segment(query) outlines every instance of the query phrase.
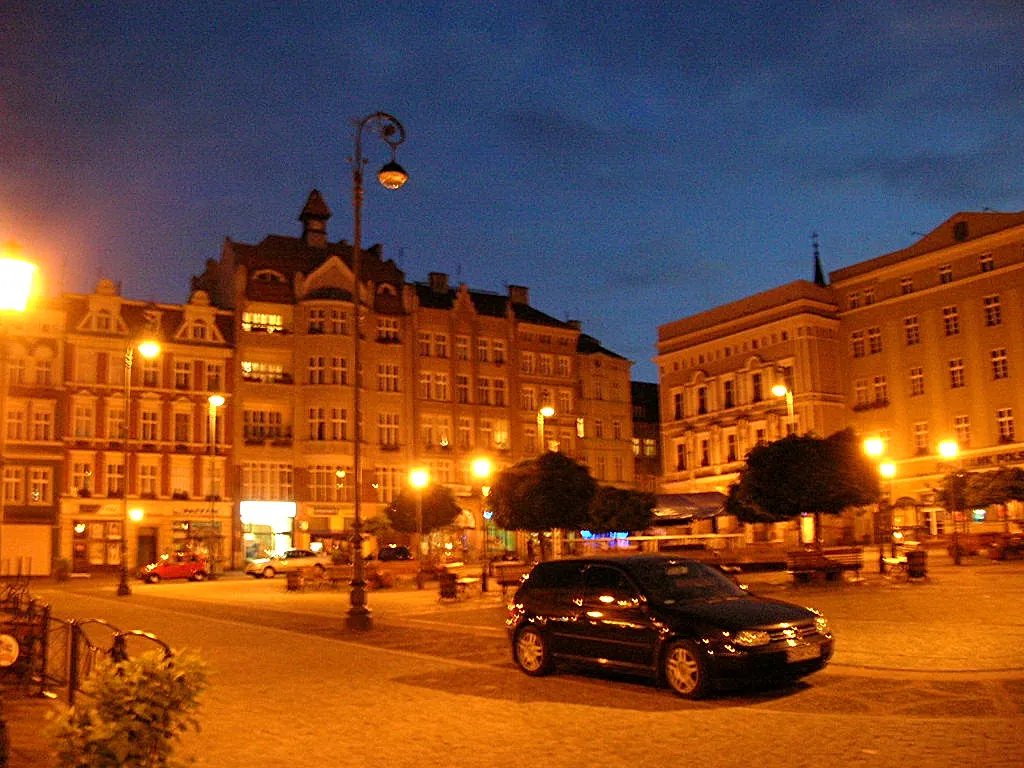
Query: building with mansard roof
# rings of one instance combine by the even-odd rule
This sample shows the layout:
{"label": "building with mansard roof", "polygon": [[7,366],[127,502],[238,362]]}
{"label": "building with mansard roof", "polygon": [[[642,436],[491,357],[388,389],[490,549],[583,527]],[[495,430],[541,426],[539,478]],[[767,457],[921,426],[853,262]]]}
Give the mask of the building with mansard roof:
{"label": "building with mansard roof", "polygon": [[[352,522],[354,494],[360,493],[366,519],[383,510],[405,486],[412,468],[427,468],[432,481],[452,487],[464,507],[454,544],[473,556],[517,548],[514,538],[490,525],[482,492],[488,481],[469,471],[473,459],[489,458],[493,472],[538,453],[545,445],[587,462],[598,481],[629,487],[634,483],[629,381],[630,362],[581,333],[579,323],[559,320],[530,305],[527,287],[510,286],[506,295],[449,285],[446,274],[432,272],[426,282],[410,282],[379,245],[365,250],[360,259],[360,285],[354,286],[351,243],[329,241],[326,226],[332,212],[315,189],[298,217],[302,227],[299,237],[271,235],[256,245],[225,240],[221,256],[193,280],[193,288],[207,293],[216,307],[232,313],[236,373],[232,443],[237,470],[240,513],[247,548],[252,551],[342,538]],[[362,386],[362,482],[352,475],[355,382]],[[359,373],[352,369],[356,293],[363,307]],[[538,416],[542,407],[552,407],[552,416]]]}

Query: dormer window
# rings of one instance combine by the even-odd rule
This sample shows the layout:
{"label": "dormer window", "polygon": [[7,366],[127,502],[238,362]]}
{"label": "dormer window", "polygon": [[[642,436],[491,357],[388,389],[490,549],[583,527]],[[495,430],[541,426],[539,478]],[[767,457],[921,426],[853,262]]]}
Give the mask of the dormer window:
{"label": "dormer window", "polygon": [[208,331],[206,322],[202,320],[198,320],[193,323],[191,337],[195,340],[206,340],[208,335]]}
{"label": "dormer window", "polygon": [[111,313],[106,310],[99,310],[93,317],[93,326],[96,331],[107,332],[111,331],[113,323]]}
{"label": "dormer window", "polygon": [[274,270],[264,269],[255,272],[252,277],[253,282],[257,282],[271,284],[282,284],[286,283],[284,276],[280,273]]}
{"label": "dormer window", "polygon": [[394,286],[390,284],[381,284],[377,286],[376,292],[378,296],[396,296],[397,294],[396,290]]}

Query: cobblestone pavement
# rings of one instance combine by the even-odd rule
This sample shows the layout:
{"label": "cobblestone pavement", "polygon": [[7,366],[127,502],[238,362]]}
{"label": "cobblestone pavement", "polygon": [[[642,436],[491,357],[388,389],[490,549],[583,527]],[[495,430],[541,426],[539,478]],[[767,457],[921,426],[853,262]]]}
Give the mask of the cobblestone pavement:
{"label": "cobblestone pavement", "polygon": [[[281,635],[295,648],[294,633],[391,658],[386,674],[390,683],[417,690],[427,703],[455,695],[490,702],[488,709],[596,706],[621,714],[700,713],[720,718],[740,710],[751,716],[811,718],[820,726],[823,718],[867,718],[860,723],[891,720],[897,729],[965,729],[985,735],[979,748],[992,749],[991,760],[962,760],[980,765],[1015,765],[998,745],[1010,738],[1018,756],[1024,744],[1016,728],[1024,711],[1024,563],[994,563],[976,558],[959,568],[934,555],[925,583],[892,582],[867,572],[859,583],[795,586],[782,574],[751,574],[751,590],[814,606],[828,615],[837,636],[837,653],[830,667],[792,690],[743,691],[696,704],[679,700],[641,681],[568,673],[540,681],[526,678],[513,669],[502,624],[506,612],[499,592],[487,592],[453,604],[438,602],[435,590],[370,592],[375,629],[361,635],[344,629],[348,595],[329,592],[287,593],[282,580],[254,581],[229,576],[214,583],[137,585],[131,599],[117,598],[110,584],[91,582],[62,587],[42,584],[36,592],[60,613],[62,604],[90,609],[93,615],[121,611],[137,617],[135,624],[179,644],[183,614],[194,627],[236,627],[209,648],[223,649],[234,634],[274,641]],[[10,696],[4,703],[14,745],[11,768],[48,768],[53,765],[38,726],[51,702]],[[920,758],[934,746],[919,744],[907,757]],[[210,722],[204,727],[228,739],[223,724]],[[870,745],[860,755],[868,766],[875,764]],[[893,757],[891,744],[877,753]],[[274,658],[271,667],[290,662]]]}

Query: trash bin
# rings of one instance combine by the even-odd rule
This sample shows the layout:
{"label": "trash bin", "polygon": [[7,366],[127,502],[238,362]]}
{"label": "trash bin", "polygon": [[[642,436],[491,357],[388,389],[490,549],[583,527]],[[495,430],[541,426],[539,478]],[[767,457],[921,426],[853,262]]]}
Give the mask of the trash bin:
{"label": "trash bin", "polygon": [[912,579],[917,578],[925,578],[927,574],[927,565],[926,567],[927,551],[920,549],[916,549],[907,552],[907,563],[908,577]]}
{"label": "trash bin", "polygon": [[439,574],[439,596],[441,600],[454,600],[458,598],[457,589],[457,577],[455,573],[444,570]]}

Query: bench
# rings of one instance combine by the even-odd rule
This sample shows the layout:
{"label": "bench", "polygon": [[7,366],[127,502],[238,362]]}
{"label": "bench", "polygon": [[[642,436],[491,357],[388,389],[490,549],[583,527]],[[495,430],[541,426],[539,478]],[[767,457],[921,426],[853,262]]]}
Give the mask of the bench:
{"label": "bench", "polygon": [[786,571],[794,576],[794,582],[807,582],[819,580],[834,581],[842,578],[845,572],[859,572],[863,566],[863,550],[859,547],[837,547],[822,549],[810,549],[788,552],[786,559]]}
{"label": "bench", "polygon": [[495,576],[495,580],[501,588],[502,592],[502,597],[505,598],[508,590],[518,588],[522,581],[524,576],[528,574],[532,569],[532,564],[527,563],[520,561],[495,561],[491,566]]}
{"label": "bench", "polygon": [[307,588],[318,589],[325,588],[338,590],[346,583],[351,581],[353,572],[352,565],[333,565],[326,568],[320,567],[308,567],[286,572],[286,591],[303,591]]}
{"label": "bench", "polygon": [[469,575],[461,563],[453,563],[442,568],[439,573],[439,600],[455,600],[469,597],[471,590],[481,584],[481,577]]}

